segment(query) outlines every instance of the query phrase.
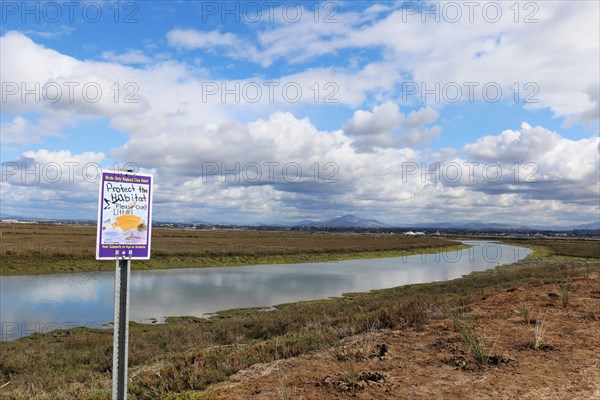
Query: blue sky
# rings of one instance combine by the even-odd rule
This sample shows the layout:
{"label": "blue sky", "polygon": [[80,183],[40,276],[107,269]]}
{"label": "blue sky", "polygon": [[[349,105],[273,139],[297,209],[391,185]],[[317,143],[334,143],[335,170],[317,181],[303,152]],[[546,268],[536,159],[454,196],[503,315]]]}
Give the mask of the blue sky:
{"label": "blue sky", "polygon": [[[91,171],[131,162],[156,178],[155,217],[162,220],[261,223],[286,223],[308,218],[323,219],[350,213],[392,224],[475,220],[530,224],[580,224],[599,220],[599,9],[598,2],[497,2],[467,3],[344,1],[304,2],[167,1],[120,2],[88,0],[81,2],[3,2],[1,11],[2,149],[2,215],[96,218],[97,184]],[[58,165],[62,178],[54,179],[48,174]]]}

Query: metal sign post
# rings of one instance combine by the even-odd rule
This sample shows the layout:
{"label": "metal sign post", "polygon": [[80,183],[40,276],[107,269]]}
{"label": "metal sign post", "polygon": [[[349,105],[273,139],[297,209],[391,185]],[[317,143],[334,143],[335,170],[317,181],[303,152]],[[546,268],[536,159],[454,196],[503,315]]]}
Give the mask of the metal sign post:
{"label": "metal sign post", "polygon": [[131,260],[121,259],[116,261],[115,278],[114,326],[113,343],[113,363],[112,378],[113,382],[112,391],[112,400],[127,400],[128,346],[129,284]]}

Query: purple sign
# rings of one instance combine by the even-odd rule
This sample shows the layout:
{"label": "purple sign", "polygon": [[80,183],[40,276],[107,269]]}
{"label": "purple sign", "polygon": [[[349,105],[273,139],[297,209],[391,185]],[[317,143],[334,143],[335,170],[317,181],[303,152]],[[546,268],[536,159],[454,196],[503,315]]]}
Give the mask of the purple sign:
{"label": "purple sign", "polygon": [[109,259],[114,260],[118,258],[133,259],[149,259],[150,257],[152,203],[151,198],[153,177],[149,175],[140,175],[132,173],[108,172],[103,172],[99,190],[98,225],[96,247],[96,259]]}

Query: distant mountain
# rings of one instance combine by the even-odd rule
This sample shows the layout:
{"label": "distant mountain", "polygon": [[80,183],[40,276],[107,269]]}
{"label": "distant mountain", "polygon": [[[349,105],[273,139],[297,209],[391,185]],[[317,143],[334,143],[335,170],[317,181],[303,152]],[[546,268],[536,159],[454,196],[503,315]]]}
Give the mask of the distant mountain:
{"label": "distant mountain", "polygon": [[435,223],[422,223],[410,225],[410,227],[418,228],[441,229],[458,229],[481,230],[505,230],[509,231],[526,230],[555,231],[589,230],[600,230],[600,222],[589,223],[575,226],[553,225],[525,225],[513,224],[491,223],[487,223],[479,221],[464,223],[451,223],[447,222]]}
{"label": "distant mountain", "polygon": [[461,226],[461,228],[468,229],[491,229],[512,230],[531,230],[531,228],[527,226],[523,225],[502,224],[500,223],[490,223],[475,222],[471,223],[468,223]]}
{"label": "distant mountain", "polygon": [[459,229],[482,230],[492,230],[496,229],[501,230],[532,230],[529,226],[522,225],[495,223],[486,223],[479,221],[465,223],[463,222],[457,222],[423,223],[409,225],[409,227],[419,228],[442,229]]}
{"label": "distant mountain", "polygon": [[206,221],[200,220],[196,220],[189,222],[189,223],[197,225],[214,225],[211,223]]}
{"label": "distant mountain", "polygon": [[312,226],[319,223],[318,221],[306,219],[294,224],[297,226]]}
{"label": "distant mountain", "polygon": [[373,219],[362,219],[350,214],[322,221],[304,220],[296,224],[296,226],[324,227],[335,228],[335,227],[350,228],[354,227],[359,228],[377,228],[386,227],[387,225],[377,220]]}
{"label": "distant mountain", "polygon": [[559,225],[531,225],[530,228],[535,230],[546,231],[567,231],[572,229],[572,227],[563,226]]}
{"label": "distant mountain", "polygon": [[572,229],[591,230],[600,230],[600,221],[591,223],[585,224],[583,224],[572,227],[570,228]]}
{"label": "distant mountain", "polygon": [[409,227],[420,228],[430,228],[443,229],[456,228],[462,226],[459,224],[455,224],[447,222],[443,222],[439,223],[425,223],[411,224],[405,225]]}
{"label": "distant mountain", "polygon": [[592,223],[582,224],[574,226],[558,225],[531,225],[531,229],[550,231],[561,231],[584,230],[600,230],[600,222],[594,222]]}
{"label": "distant mountain", "polygon": [[[393,228],[419,230],[461,230],[484,231],[531,231],[535,230],[542,231],[574,231],[583,230],[600,231],[600,221],[576,225],[529,225],[494,223],[489,223],[478,221],[468,222],[464,221],[452,222],[434,222],[388,225],[374,219],[365,219],[349,214],[342,216],[321,221],[309,219],[302,220],[292,225],[296,227],[347,228]],[[272,227],[290,227],[288,225],[256,223],[251,225],[239,225],[227,223],[218,223],[201,220],[193,220],[185,222],[162,221],[154,220],[152,225],[159,226],[192,227],[196,226],[231,227],[255,227],[259,228]],[[0,221],[14,220],[19,222],[32,223],[84,224],[89,225],[95,225],[97,220],[26,217],[5,214],[0,211]]]}
{"label": "distant mountain", "polygon": [[17,216],[10,215],[3,213],[0,210],[0,220],[24,220],[25,218]]}

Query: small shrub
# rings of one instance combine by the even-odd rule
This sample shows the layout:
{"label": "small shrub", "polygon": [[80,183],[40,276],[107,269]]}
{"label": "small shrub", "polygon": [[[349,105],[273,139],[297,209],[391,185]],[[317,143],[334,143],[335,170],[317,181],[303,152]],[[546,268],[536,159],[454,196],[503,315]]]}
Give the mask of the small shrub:
{"label": "small shrub", "polygon": [[478,366],[485,366],[488,364],[491,352],[494,348],[496,341],[488,353],[485,348],[485,344],[482,335],[475,330],[472,326],[463,322],[461,323],[462,339],[476,362]]}
{"label": "small shrub", "polygon": [[529,325],[531,321],[530,309],[528,305],[527,304],[523,304],[523,307],[521,311],[523,320],[523,322],[525,325]]}
{"label": "small shrub", "polygon": [[561,297],[562,303],[564,308],[567,308],[569,304],[570,300],[570,293],[571,289],[569,284],[564,284],[559,286],[559,290]]}
{"label": "small shrub", "polygon": [[420,329],[426,324],[429,318],[428,311],[428,304],[423,300],[416,299],[398,306],[391,306],[379,311],[375,318],[376,322],[373,327],[393,329],[408,326]]}
{"label": "small shrub", "polygon": [[455,309],[451,310],[451,315],[453,323],[453,328],[454,332],[461,332],[464,323],[463,319],[463,315],[461,311],[458,309]]}
{"label": "small shrub", "polygon": [[478,365],[486,366],[489,358],[485,351],[483,339],[474,329],[467,325],[463,325],[462,330],[462,338],[468,349]]}
{"label": "small shrub", "polygon": [[546,331],[545,317],[540,321],[536,321],[533,332],[533,347],[536,351],[540,348],[542,341],[545,335]]}

